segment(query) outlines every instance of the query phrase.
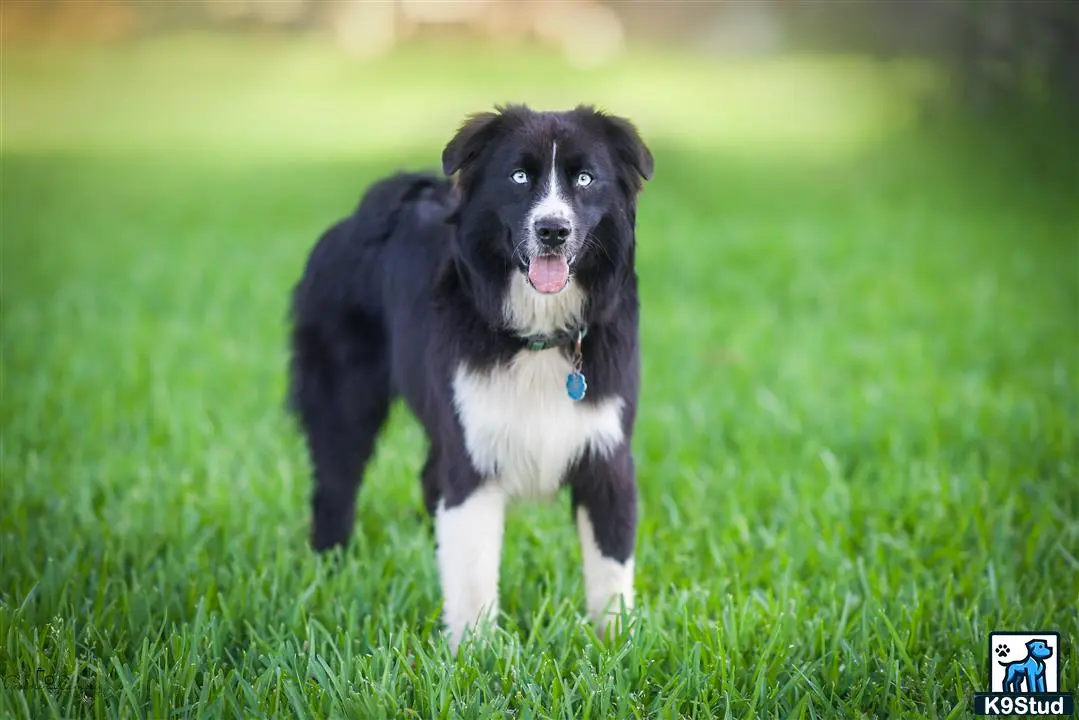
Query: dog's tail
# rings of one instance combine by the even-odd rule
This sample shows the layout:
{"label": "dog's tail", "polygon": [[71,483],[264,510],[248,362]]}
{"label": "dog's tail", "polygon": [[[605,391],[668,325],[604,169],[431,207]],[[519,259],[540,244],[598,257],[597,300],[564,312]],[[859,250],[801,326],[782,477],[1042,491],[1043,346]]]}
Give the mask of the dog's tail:
{"label": "dog's tail", "polygon": [[398,172],[371,185],[360,200],[354,215],[366,243],[383,244],[397,229],[404,211],[412,209],[417,203],[432,202],[449,212],[448,201],[451,191],[450,180],[425,172]]}
{"label": "dog's tail", "polygon": [[327,295],[326,304],[335,304],[346,298],[352,303],[373,312],[378,302],[381,275],[379,261],[382,249],[411,211],[421,204],[443,209],[449,206],[450,182],[432,173],[413,172],[399,172],[375,182],[363,194],[354,212],[325,231],[310,252],[304,273],[293,294],[310,295]]}
{"label": "dog's tail", "polygon": [[[336,333],[342,325],[366,323],[368,337],[378,332],[383,320],[383,278],[382,256],[388,242],[407,223],[431,214],[448,215],[452,193],[450,180],[429,172],[399,172],[372,183],[361,198],[354,212],[325,230],[310,251],[302,276],[293,289],[287,318],[292,327],[292,352],[302,345],[305,334],[323,335]],[[311,382],[309,376],[295,369],[285,401],[287,410],[296,411],[301,382]]]}

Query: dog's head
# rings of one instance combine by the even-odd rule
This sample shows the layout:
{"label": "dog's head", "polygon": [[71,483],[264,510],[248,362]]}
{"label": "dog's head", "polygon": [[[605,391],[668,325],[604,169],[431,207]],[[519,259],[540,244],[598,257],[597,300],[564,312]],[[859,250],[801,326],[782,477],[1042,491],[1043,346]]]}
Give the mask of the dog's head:
{"label": "dog's head", "polygon": [[1030,656],[1039,660],[1044,660],[1052,656],[1052,649],[1045,640],[1039,639],[1033,639],[1026,643],[1026,645]]}
{"label": "dog's head", "polygon": [[630,121],[583,106],[564,112],[537,112],[523,106],[513,105],[469,117],[443,151],[443,172],[456,175],[460,202],[451,220],[459,226],[459,249],[469,266],[489,277],[520,271],[533,291],[546,296],[563,292],[574,278],[594,286],[621,265],[632,265],[636,198],[643,182],[653,174],[653,157]]}

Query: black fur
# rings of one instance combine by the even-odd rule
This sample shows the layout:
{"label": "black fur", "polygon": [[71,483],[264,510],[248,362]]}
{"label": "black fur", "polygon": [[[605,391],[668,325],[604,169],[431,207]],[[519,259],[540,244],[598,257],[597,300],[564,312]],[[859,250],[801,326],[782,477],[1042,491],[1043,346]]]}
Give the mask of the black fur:
{"label": "black fur", "polygon": [[575,207],[591,241],[576,258],[572,274],[585,292],[583,361],[589,387],[584,403],[597,403],[616,394],[623,399],[624,446],[605,459],[589,453],[565,474],[575,503],[588,507],[602,553],[623,562],[633,552],[636,523],[636,488],[629,446],[635,421],[640,379],[637,278],[634,266],[636,196],[654,168],[651,155],[629,122],[582,106],[567,112],[535,112],[520,105],[469,117],[443,151],[442,170],[456,182],[428,173],[401,173],[372,184],[354,213],[325,232],[314,248],[292,298],[290,400],[306,440],[314,471],[312,544],[318,551],[348,542],[355,521],[355,495],[392,401],[401,397],[425,428],[430,445],[422,476],[426,509],[433,514],[440,500],[450,509],[464,501],[484,480],[472,465],[453,404],[451,376],[461,362],[480,370],[505,362],[525,347],[522,337],[502,316],[509,279],[527,265],[519,252],[522,222],[536,196],[506,180],[517,166],[537,175],[549,171],[547,149],[557,140],[560,170],[572,175],[587,166],[598,184],[574,196]]}

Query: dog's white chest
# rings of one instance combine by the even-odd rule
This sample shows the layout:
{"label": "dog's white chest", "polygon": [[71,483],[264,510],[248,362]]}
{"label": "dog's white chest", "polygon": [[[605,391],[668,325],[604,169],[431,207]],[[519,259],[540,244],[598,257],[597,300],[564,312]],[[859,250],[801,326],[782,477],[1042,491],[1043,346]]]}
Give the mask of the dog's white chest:
{"label": "dog's white chest", "polygon": [[520,351],[509,365],[485,372],[475,372],[463,366],[458,368],[453,385],[455,406],[463,429],[467,449],[476,470],[499,483],[509,496],[517,498],[547,497],[557,491],[569,467],[587,451],[611,453],[623,440],[621,417],[623,399],[614,397],[597,404],[575,403],[566,392],[566,379],[571,364],[556,348],[542,351]]}

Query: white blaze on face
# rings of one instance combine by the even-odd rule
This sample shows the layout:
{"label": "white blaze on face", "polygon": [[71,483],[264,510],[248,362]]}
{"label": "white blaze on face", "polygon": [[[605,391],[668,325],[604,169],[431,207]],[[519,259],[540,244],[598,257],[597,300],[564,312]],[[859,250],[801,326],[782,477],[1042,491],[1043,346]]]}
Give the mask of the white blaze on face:
{"label": "white blaze on face", "polygon": [[[552,144],[551,164],[544,195],[540,199],[533,207],[527,221],[531,230],[537,221],[543,219],[556,219],[561,220],[573,226],[573,211],[564,193],[557,166],[557,143]],[[539,250],[539,240],[533,235],[532,239]]]}
{"label": "white blaze on face", "polygon": [[[551,163],[544,194],[529,212],[526,220],[528,239],[528,275],[532,287],[543,294],[555,294],[561,292],[569,281],[569,264],[567,254],[573,255],[575,220],[573,210],[564,192],[558,171],[557,158],[557,143],[552,143]],[[554,254],[545,253],[547,249],[538,236],[536,228],[538,222],[569,227],[570,235]]]}

